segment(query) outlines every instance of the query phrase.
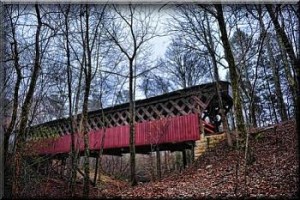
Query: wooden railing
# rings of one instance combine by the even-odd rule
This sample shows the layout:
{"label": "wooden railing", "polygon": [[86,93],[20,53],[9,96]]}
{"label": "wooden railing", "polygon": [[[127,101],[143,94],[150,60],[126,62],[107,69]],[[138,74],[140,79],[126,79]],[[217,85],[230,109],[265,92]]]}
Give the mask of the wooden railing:
{"label": "wooden railing", "polygon": [[211,124],[204,121],[203,120],[204,131],[205,135],[214,134],[215,132],[215,127]]}

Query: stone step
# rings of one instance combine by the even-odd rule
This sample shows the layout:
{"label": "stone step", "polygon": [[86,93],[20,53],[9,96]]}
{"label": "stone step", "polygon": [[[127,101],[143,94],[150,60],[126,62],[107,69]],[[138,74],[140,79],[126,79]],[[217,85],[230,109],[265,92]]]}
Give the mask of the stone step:
{"label": "stone step", "polygon": [[219,142],[223,141],[226,137],[225,133],[221,134],[223,135],[215,135],[202,137],[200,140],[195,141],[195,145],[194,152],[195,158],[196,158],[200,157],[208,148],[206,147],[209,146],[209,149],[215,147]]}
{"label": "stone step", "polygon": [[195,154],[197,152],[202,152],[208,150],[206,148],[203,148],[195,150]]}

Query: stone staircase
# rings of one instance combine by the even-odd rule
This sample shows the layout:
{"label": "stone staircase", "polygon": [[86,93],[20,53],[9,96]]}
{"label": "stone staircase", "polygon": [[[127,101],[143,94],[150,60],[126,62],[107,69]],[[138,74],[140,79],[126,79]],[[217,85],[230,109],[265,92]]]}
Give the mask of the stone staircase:
{"label": "stone staircase", "polygon": [[201,139],[196,141],[195,144],[194,152],[195,158],[196,159],[202,155],[205,151],[215,146],[220,142],[226,139],[226,134],[224,133],[221,134],[219,134],[207,136],[201,137]]}
{"label": "stone staircase", "polygon": [[[202,155],[205,151],[213,147],[214,147],[220,142],[226,139],[226,134],[225,132],[216,134],[217,133],[211,134],[206,134],[207,132],[212,133],[212,126],[207,124],[206,125],[204,121],[201,137],[200,135],[200,140],[195,141],[194,154],[196,159]],[[207,125],[209,126],[206,126]],[[208,130],[209,129],[211,130]]]}

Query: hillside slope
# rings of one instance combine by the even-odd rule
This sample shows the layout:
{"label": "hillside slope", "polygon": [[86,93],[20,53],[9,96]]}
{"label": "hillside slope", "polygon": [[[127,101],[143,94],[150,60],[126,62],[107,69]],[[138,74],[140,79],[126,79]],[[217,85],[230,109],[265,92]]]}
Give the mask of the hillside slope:
{"label": "hillside slope", "polygon": [[162,197],[169,198],[197,198],[210,197],[215,198],[226,197],[253,197],[296,198],[298,194],[298,176],[299,164],[298,157],[296,152],[297,148],[295,125],[294,121],[290,121],[276,125],[274,129],[269,129],[265,131],[251,135],[249,143],[256,160],[246,168],[249,173],[245,174],[244,161],[244,153],[229,149],[225,141],[221,143],[216,147],[199,158],[195,163],[180,174],[165,178],[158,182],[154,182],[123,190],[116,194],[106,193],[107,197],[138,198],[158,198]]}
{"label": "hillside slope", "polygon": [[[213,198],[245,197],[282,198],[290,199],[299,197],[298,189],[299,179],[299,162],[297,154],[297,140],[294,121],[289,121],[277,125],[264,131],[256,130],[254,132],[262,131],[254,134],[249,137],[249,144],[255,157],[255,161],[247,167],[247,174],[245,174],[244,161],[244,153],[229,148],[224,140],[215,147],[206,152],[198,159],[181,173],[173,173],[171,176],[164,178],[160,181],[141,184],[133,188],[127,183],[118,180],[102,181],[100,188],[90,186],[90,198],[128,198],[133,199],[174,198],[190,198],[194,199]],[[68,198],[67,188],[68,184],[64,181],[53,177],[44,181],[33,184],[28,184],[28,190],[22,196],[28,198]],[[82,196],[82,184],[76,185],[76,197]]]}

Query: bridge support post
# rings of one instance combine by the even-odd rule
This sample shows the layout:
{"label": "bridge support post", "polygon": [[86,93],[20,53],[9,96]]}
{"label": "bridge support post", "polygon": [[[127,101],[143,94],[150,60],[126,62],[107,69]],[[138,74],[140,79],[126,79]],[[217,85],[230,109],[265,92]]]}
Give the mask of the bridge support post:
{"label": "bridge support post", "polygon": [[156,148],[156,152],[157,164],[157,174],[159,179],[161,179],[161,160],[160,153],[158,145]]}
{"label": "bridge support post", "polygon": [[65,166],[66,162],[66,158],[64,157],[62,158],[61,159],[61,163],[60,174],[62,178],[64,175]]}
{"label": "bridge support post", "polygon": [[195,160],[195,144],[192,144],[191,149],[191,162],[192,164]]}
{"label": "bridge support post", "polygon": [[[98,163],[99,155],[96,156],[96,160],[95,163],[96,161],[95,165],[94,180],[93,179],[94,184],[93,184],[95,188],[97,181],[98,167]],[[101,181],[100,179],[99,181]]]}
{"label": "bridge support post", "polygon": [[185,169],[187,165],[187,158],[186,153],[186,149],[183,149],[182,152],[183,166]]}

